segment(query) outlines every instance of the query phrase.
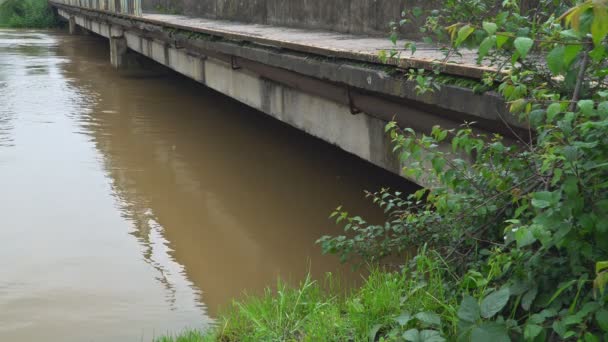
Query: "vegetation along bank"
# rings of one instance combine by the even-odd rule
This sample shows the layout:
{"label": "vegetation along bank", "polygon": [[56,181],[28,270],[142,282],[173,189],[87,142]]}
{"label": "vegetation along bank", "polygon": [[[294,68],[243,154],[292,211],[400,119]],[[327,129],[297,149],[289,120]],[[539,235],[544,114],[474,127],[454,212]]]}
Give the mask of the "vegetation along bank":
{"label": "vegetation along bank", "polygon": [[58,22],[49,5],[47,0],[0,0],[0,27],[9,28],[48,28],[56,26]]}

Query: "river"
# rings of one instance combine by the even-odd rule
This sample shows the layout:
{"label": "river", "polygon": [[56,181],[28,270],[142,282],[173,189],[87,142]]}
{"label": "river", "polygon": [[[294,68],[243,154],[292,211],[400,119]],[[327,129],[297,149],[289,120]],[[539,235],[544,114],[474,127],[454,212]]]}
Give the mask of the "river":
{"label": "river", "polygon": [[396,177],[176,74],[121,74],[110,67],[107,41],[95,36],[69,36],[60,31],[0,31],[0,341],[149,341],[156,336],[190,327],[204,329],[212,324],[219,308],[226,307],[233,298],[241,298],[245,292],[255,294],[274,284],[279,276],[297,284],[309,270],[317,279],[327,272],[338,272],[348,281],[360,277],[332,256],[323,256],[314,241],[322,235],[341,231],[327,217],[340,203],[353,212],[380,220],[382,214],[365,199],[362,192],[388,185],[407,188],[407,184]]}

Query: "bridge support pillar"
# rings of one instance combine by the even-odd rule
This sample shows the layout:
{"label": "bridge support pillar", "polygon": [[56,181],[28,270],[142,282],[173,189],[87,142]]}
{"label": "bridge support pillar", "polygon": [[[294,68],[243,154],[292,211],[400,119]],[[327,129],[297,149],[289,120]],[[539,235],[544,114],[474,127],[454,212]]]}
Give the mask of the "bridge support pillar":
{"label": "bridge support pillar", "polygon": [[118,30],[112,27],[109,41],[110,45],[110,55],[111,65],[116,69],[136,74],[147,74],[154,70],[152,69],[148,70],[147,65],[145,60],[135,52],[128,49],[127,42],[123,34],[122,30]]}
{"label": "bridge support pillar", "polygon": [[126,69],[129,64],[129,57],[126,39],[122,36],[118,37],[110,37],[110,57],[112,66],[118,69]]}
{"label": "bridge support pillar", "polygon": [[74,16],[70,16],[69,19],[69,34],[71,35],[75,35],[79,33],[80,31],[80,30],[77,24]]}

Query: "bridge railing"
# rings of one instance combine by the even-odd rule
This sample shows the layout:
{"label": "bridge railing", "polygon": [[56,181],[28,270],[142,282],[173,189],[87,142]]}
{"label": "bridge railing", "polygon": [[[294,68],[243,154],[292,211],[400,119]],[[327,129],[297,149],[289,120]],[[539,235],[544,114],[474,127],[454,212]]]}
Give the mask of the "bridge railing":
{"label": "bridge railing", "polygon": [[138,16],[142,16],[142,9],[141,0],[53,0],[54,2],[61,3],[68,5],[94,9],[107,11],[117,13],[133,15]]}

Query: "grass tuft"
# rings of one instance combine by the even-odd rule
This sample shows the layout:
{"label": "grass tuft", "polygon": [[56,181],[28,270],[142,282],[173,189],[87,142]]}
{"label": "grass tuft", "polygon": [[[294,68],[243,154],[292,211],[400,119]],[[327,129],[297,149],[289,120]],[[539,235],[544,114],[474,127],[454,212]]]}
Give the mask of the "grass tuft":
{"label": "grass tuft", "polygon": [[209,342],[216,341],[216,337],[212,333],[208,333],[204,334],[204,333],[194,330],[187,330],[175,336],[165,336],[155,339],[155,342]]}
{"label": "grass tuft", "polygon": [[[215,328],[205,334],[189,331],[176,337],[163,337],[155,342],[262,341],[367,341],[383,337],[391,341],[391,334],[401,334],[408,329],[433,329],[445,336],[454,336],[457,319],[453,308],[457,307],[454,296],[446,291],[445,282],[450,275],[440,257],[423,252],[410,262],[409,267],[399,272],[388,272],[377,269],[372,270],[361,287],[348,293],[338,287],[329,273],[325,284],[320,284],[308,277],[297,287],[291,287],[279,281],[275,290],[267,289],[263,296],[250,296],[241,301],[235,301],[229,309],[218,319],[219,323]],[[441,321],[440,326],[429,326],[421,320],[412,319],[400,326],[398,318],[406,314],[413,317],[419,313],[434,313]]]}

